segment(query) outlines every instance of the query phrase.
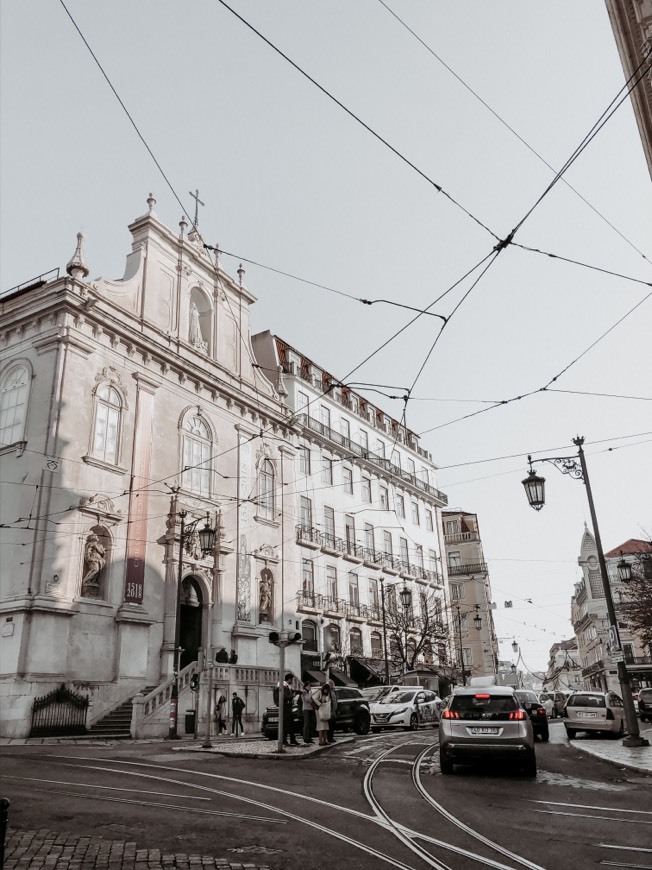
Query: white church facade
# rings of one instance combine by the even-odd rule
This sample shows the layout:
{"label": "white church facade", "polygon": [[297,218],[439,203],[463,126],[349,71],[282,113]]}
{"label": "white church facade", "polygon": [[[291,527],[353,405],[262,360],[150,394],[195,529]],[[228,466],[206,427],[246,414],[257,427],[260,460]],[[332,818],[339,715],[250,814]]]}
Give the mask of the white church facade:
{"label": "white church facade", "polygon": [[[146,212],[129,226],[133,241],[122,280],[89,279],[81,238],[63,277],[19,287],[1,298],[0,433],[2,562],[0,576],[0,735],[21,738],[31,734],[34,701],[64,684],[90,703],[89,724],[139,691],[140,734],[163,734],[168,724],[176,632],[180,653],[181,712],[193,702],[188,683],[200,649],[213,649],[232,662],[216,670],[216,689],[238,692],[247,701],[246,718],[256,722],[271,699],[279,652],[267,642],[271,626],[296,626],[294,579],[283,577],[283,564],[296,564],[293,503],[283,505],[279,496],[284,484],[292,491],[298,429],[282,397],[256,366],[249,335],[249,307],[256,301],[243,282],[243,270],[236,280],[221,269],[195,229],[182,220],[177,234],[159,222],[151,194]],[[207,524],[219,532],[212,552],[202,553],[197,533]],[[289,666],[299,667],[299,649],[289,651]],[[188,533],[180,540],[182,515]]]}

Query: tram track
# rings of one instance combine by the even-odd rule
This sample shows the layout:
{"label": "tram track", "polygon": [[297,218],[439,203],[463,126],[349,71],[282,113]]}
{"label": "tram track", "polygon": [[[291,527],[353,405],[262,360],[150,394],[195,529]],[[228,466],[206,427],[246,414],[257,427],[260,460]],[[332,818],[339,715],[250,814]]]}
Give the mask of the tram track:
{"label": "tram track", "polygon": [[[452,870],[449,866],[413,841],[419,839],[432,845],[496,870],[514,870],[513,865],[507,865],[493,859],[440,838],[436,838],[405,825],[391,816],[389,812],[381,806],[373,790],[374,779],[383,763],[398,761],[388,758],[396,751],[410,747],[422,745],[423,741],[407,740],[387,750],[374,760],[366,773],[363,786],[366,798],[372,809],[385,823],[395,836],[424,861],[428,866],[441,870]],[[534,870],[545,870],[541,866],[532,862],[490,839],[452,814],[426,790],[421,778],[421,766],[436,744],[431,742],[410,762],[412,783],[422,799],[444,819],[467,836],[519,866]],[[406,759],[399,759],[400,763],[406,763]]]}
{"label": "tram track", "polygon": [[[371,814],[330,801],[271,785],[203,770],[190,770],[169,765],[154,764],[143,761],[106,760],[90,757],[53,755],[46,758],[54,764],[111,775],[129,776],[136,780],[195,791],[217,798],[243,802],[250,808],[271,813],[277,819],[299,823],[401,870],[417,870],[413,863],[392,854],[391,850],[368,843],[374,829],[388,833],[415,859],[417,867],[425,866],[437,870],[455,870],[457,865],[448,863],[432,850],[445,851],[451,855],[493,870],[514,870],[514,865],[532,870],[544,869],[491,840],[452,814],[427,791],[422,780],[422,770],[436,744],[429,740],[427,746],[423,747],[424,741],[412,738],[382,752],[371,764],[363,780],[363,795]],[[464,835],[513,863],[507,864],[445,839],[432,837],[429,832],[404,822],[389,808],[381,803],[374,790],[385,764],[409,765],[411,782],[421,801]],[[288,800],[299,800],[304,808],[309,805],[357,819],[361,826],[371,825],[372,829],[357,837],[337,830],[337,826],[323,824],[308,815],[260,799],[261,792],[282,796]],[[397,751],[422,747],[412,759],[390,758]],[[222,788],[216,788],[214,780],[229,784],[236,789],[253,789],[253,796]],[[212,783],[188,781],[187,777],[206,779]],[[252,818],[247,815],[233,812],[235,818]],[[91,792],[84,797],[107,797]],[[260,822],[271,822],[272,818],[260,817]],[[207,809],[197,807],[197,812],[204,814]],[[81,783],[78,787],[89,788],[89,783]],[[186,805],[186,812],[194,811]],[[149,802],[133,801],[145,805]]]}

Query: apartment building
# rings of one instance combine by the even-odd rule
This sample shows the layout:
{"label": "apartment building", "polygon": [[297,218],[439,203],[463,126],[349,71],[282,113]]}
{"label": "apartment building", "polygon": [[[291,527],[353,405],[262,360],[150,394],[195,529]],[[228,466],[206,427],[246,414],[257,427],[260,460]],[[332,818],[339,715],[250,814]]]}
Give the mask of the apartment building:
{"label": "apartment building", "polygon": [[296,489],[296,605],[304,641],[304,671],[328,670],[339,680],[344,672],[357,683],[377,682],[386,670],[393,676],[423,666],[449,665],[447,637],[449,616],[446,606],[446,567],[442,560],[441,512],[448,499],[437,487],[436,466],[416,435],[360,393],[346,387],[303,353],[267,331],[253,337],[253,346],[258,360],[293,413],[300,435],[295,471]]}
{"label": "apartment building", "polygon": [[449,588],[449,611],[452,625],[451,656],[463,670],[463,678],[495,675],[497,673],[499,648],[493,618],[491,586],[480,535],[477,514],[459,510],[443,510],[442,518]]}

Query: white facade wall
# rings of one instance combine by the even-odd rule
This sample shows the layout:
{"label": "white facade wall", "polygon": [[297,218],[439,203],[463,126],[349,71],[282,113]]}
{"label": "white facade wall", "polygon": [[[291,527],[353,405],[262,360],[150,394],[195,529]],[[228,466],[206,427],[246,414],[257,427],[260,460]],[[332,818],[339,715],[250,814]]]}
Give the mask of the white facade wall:
{"label": "white facade wall", "polygon": [[[324,372],[267,332],[253,337],[254,347],[260,363],[273,370],[280,364],[279,347],[284,355],[281,391],[287,392],[287,401],[301,430],[295,469],[296,484],[297,574],[296,600],[305,635],[315,631],[314,662],[323,665],[325,654],[330,652],[340,668],[348,655],[377,661],[383,657],[382,638],[381,577],[388,596],[407,586],[413,594],[413,612],[418,615],[420,592],[441,602],[442,619],[447,623],[446,600],[446,569],[442,559],[441,510],[447,498],[436,490],[436,468],[427,452],[418,450],[415,436],[411,447],[396,438],[396,422],[373,408],[373,419],[363,415],[363,396],[337,388],[324,392]],[[386,534],[391,537],[391,552],[396,564],[380,557],[388,549]],[[411,473],[431,490],[410,481]],[[436,649],[429,661],[437,666],[439,659]],[[310,643],[304,643],[304,659],[308,658]],[[339,635],[339,649],[332,642]]]}
{"label": "white facade wall", "polygon": [[[150,211],[132,223],[133,246],[122,281],[85,280],[82,252],[69,266],[69,277],[9,294],[2,298],[0,384],[7,395],[24,399],[26,390],[12,392],[9,377],[21,368],[28,372],[29,397],[15,413],[17,427],[6,427],[0,444],[2,561],[0,576],[0,731],[1,736],[27,736],[33,699],[63,684],[91,697],[90,723],[139,689],[158,685],[172,673],[179,554],[180,510],[187,511],[186,523],[206,516],[214,528],[219,514],[224,528],[221,559],[194,551],[188,535],[183,555],[182,620],[186,647],[235,649],[239,664],[261,669],[278,666],[278,650],[266,640],[271,627],[293,619],[283,609],[283,564],[294,559],[293,507],[280,497],[283,487],[293,491],[296,434],[289,412],[267,378],[255,368],[247,325],[253,295],[210,261],[199,238],[173,234],[157,220],[151,199]],[[104,554],[96,584],[83,581],[92,568],[87,549],[94,533]],[[271,684],[248,698],[247,712],[255,719],[271,698]],[[265,613],[259,612],[261,571],[272,571],[273,592]],[[263,465],[271,476],[272,494],[260,503],[259,482]],[[183,472],[191,441],[198,451],[195,472]]]}

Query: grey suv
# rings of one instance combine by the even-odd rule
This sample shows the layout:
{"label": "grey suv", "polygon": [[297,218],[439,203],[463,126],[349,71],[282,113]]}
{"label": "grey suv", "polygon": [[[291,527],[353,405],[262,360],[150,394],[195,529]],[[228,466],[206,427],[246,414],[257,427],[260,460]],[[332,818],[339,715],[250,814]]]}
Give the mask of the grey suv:
{"label": "grey suv", "polygon": [[511,688],[491,686],[486,688],[462,687],[455,689],[441,715],[439,726],[440,752],[440,766],[442,774],[451,774],[455,764],[471,763],[485,759],[511,760],[520,766],[526,776],[535,777],[537,770],[533,729],[528,713],[523,709]]}

